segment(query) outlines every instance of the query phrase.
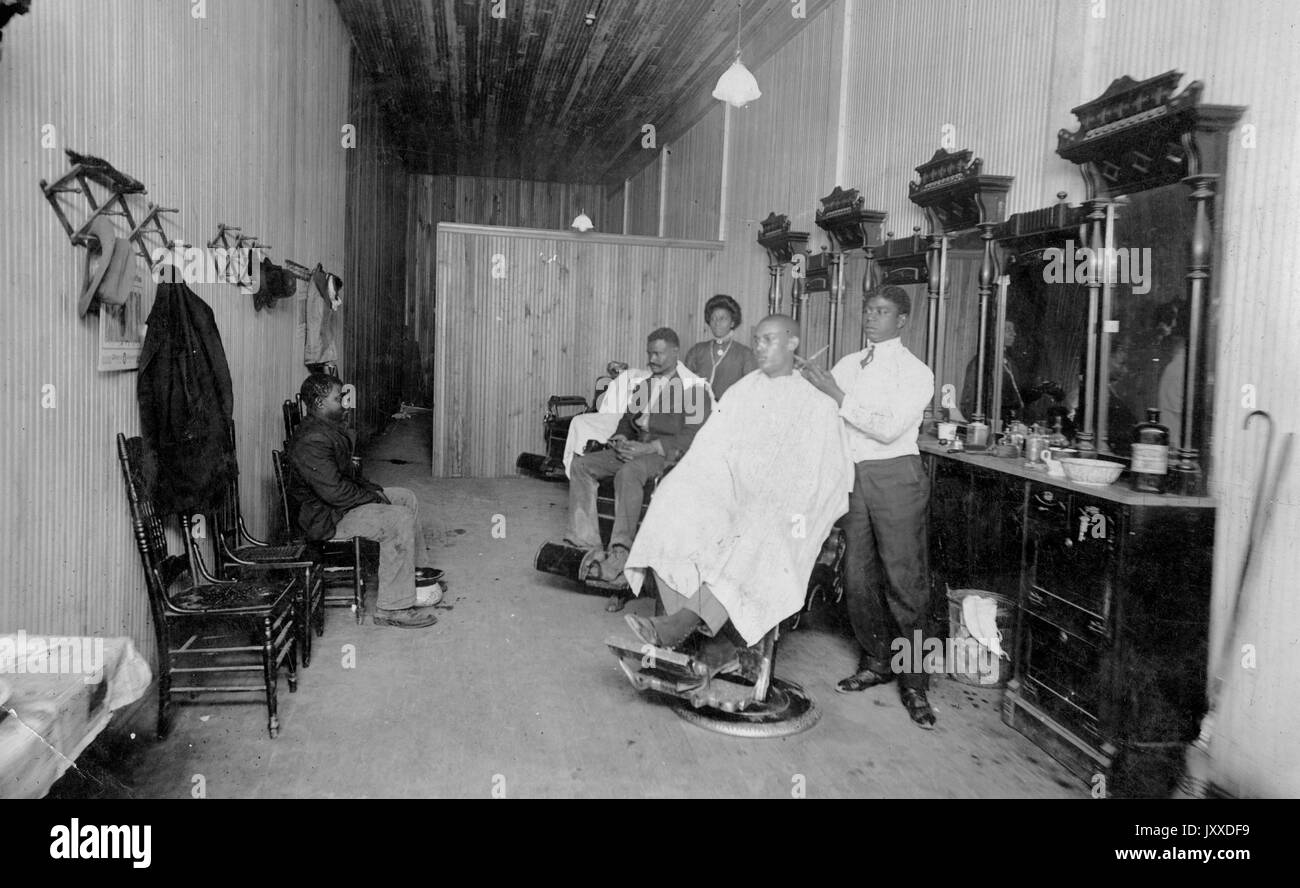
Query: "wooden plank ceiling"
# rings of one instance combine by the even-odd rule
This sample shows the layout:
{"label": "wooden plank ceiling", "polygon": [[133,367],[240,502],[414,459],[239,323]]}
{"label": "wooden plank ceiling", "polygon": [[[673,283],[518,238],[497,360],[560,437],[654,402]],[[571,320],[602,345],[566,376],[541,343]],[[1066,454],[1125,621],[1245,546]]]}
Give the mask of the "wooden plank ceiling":
{"label": "wooden plank ceiling", "polygon": [[[658,145],[670,142],[712,107],[711,88],[735,55],[736,0],[335,0],[356,45],[358,63],[368,74],[391,135],[409,172],[521,178],[553,181],[615,183],[640,169],[655,153],[641,150],[642,124],[655,124]],[[803,17],[792,16],[795,0],[742,0],[741,43],[744,61],[752,71],[833,0],[805,0]],[[493,8],[504,8],[504,18],[493,17]]]}

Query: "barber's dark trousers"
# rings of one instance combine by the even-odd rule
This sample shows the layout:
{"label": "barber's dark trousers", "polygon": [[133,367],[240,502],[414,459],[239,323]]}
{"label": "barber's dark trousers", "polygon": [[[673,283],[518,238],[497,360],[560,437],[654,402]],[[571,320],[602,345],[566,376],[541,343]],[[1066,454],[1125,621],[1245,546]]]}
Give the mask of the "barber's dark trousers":
{"label": "barber's dark trousers", "polygon": [[842,526],[846,535],[845,568],[845,590],[852,627],[863,652],[859,666],[884,675],[892,674],[891,663],[895,656],[894,639],[907,640],[906,669],[896,675],[901,687],[928,688],[927,674],[913,668],[912,650],[918,629],[922,639],[927,638],[930,593],[926,528],[929,482],[920,455],[855,463],[856,480]]}
{"label": "barber's dark trousers", "polygon": [[609,546],[622,545],[630,549],[640,517],[646,482],[660,473],[666,465],[664,458],[657,454],[636,457],[626,462],[621,461],[612,449],[576,456],[570,468],[569,527],[567,537],[574,542],[593,547],[601,545],[597,515],[597,490],[600,480],[613,476],[615,488],[615,517]]}

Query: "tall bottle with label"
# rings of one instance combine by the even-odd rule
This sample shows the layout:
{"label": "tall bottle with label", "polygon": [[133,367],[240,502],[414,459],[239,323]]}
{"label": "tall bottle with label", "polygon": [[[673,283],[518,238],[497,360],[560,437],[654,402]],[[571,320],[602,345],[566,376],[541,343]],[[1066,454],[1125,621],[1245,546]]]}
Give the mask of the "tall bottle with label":
{"label": "tall bottle with label", "polygon": [[1130,468],[1132,489],[1138,492],[1163,494],[1165,490],[1168,471],[1169,443],[1169,429],[1159,422],[1159,409],[1147,408],[1147,420],[1135,426],[1131,434],[1132,448]]}

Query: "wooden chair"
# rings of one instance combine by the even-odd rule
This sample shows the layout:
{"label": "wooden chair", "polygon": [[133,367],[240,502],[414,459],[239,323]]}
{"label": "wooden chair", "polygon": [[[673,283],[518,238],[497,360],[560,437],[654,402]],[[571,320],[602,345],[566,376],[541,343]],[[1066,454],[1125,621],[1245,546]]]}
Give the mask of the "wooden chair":
{"label": "wooden chair", "polygon": [[[277,545],[253,537],[246,527],[239,496],[238,478],[231,476],[222,505],[208,516],[213,530],[213,549],[220,574],[232,579],[255,578],[258,573],[274,570],[293,570],[302,572],[303,582],[299,585],[296,601],[297,611],[298,647],[304,669],[310,666],[312,645],[311,628],[315,629],[318,637],[324,633],[324,565],[309,549],[305,542],[298,541]],[[232,422],[230,433],[233,453],[235,433]]]}
{"label": "wooden chair", "polygon": [[[263,693],[268,711],[268,732],[273,739],[278,735],[277,689],[280,666],[287,665],[290,692],[297,690],[295,600],[302,574],[291,571],[269,573],[252,580],[223,580],[208,574],[191,536],[191,521],[182,516],[181,525],[186,551],[185,556],[169,554],[162,520],[154,508],[142,474],[143,439],[117,434],[117,449],[132,515],[133,529],[144,570],[158,646],[159,683],[158,737],[163,740],[169,732],[172,693],[206,694]],[[202,677],[221,678],[228,673],[262,672],[262,685],[203,683]]]}
{"label": "wooden chair", "polygon": [[[303,543],[323,567],[326,589],[321,602],[327,606],[350,606],[353,610],[357,624],[362,624],[364,616],[364,584],[361,553],[362,537],[336,538],[314,543],[306,542],[296,538],[296,518],[300,504],[291,499],[289,480],[293,471],[292,465],[284,452],[275,449],[271,454],[286,530],[286,538],[295,543]],[[346,583],[352,588],[349,596],[330,595],[328,589]]]}

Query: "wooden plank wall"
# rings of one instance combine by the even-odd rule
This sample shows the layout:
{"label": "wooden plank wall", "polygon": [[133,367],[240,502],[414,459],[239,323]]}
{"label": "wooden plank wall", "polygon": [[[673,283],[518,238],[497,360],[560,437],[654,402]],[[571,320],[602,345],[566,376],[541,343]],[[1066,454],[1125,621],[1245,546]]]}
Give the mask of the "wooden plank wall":
{"label": "wooden plank wall", "polygon": [[419,345],[421,368],[419,376],[421,399],[417,402],[428,407],[432,403],[435,333],[437,312],[435,227],[441,222],[567,230],[578,213],[585,211],[599,232],[621,232],[622,203],[609,204],[604,186],[465,176],[409,175],[409,199],[406,224],[406,298],[409,317]]}
{"label": "wooden plank wall", "polygon": [[355,63],[355,49],[348,121],[356,127],[356,147],[347,151],[347,219],[340,375],[357,387],[358,437],[362,442],[381,429],[404,401],[419,403],[424,400],[419,350],[407,295],[408,177],[396,152],[388,144],[379,103],[372,97],[365,75]]}
{"label": "wooden plank wall", "polygon": [[437,230],[439,321],[436,332],[433,475],[456,477],[494,477],[514,474],[518,454],[541,449],[541,419],[547,398],[553,394],[580,394],[590,398],[594,381],[611,359],[643,363],[646,333],[663,324],[677,329],[685,344],[694,341],[686,331],[699,329],[704,297],[710,292],[721,247],[717,244],[661,239],[443,224]]}
{"label": "wooden plank wall", "polygon": [[[1261,432],[1240,430],[1250,399],[1273,414],[1279,431],[1300,431],[1300,385],[1290,364],[1300,348],[1300,315],[1294,310],[1295,251],[1277,246],[1300,242],[1300,220],[1293,211],[1300,183],[1288,172],[1300,132],[1294,68],[1279,72],[1294,57],[1300,7],[1282,0],[1253,0],[1227,8],[1214,0],[1084,3],[1062,0],[962,5],[941,0],[838,0],[755,72],[765,96],[732,116],[724,213],[727,236],[717,281],[753,316],[766,291],[764,254],[754,241],[757,223],[771,210],[788,213],[798,229],[812,230],[817,200],[836,184],[861,189],[869,206],[889,212],[886,227],[902,237],[925,219],[906,197],[916,167],[942,145],[970,149],[985,161],[984,172],[1016,177],[1007,205],[1012,213],[1052,204],[1061,190],[1075,203],[1086,195],[1076,169],[1055,155],[1056,132],[1078,127],[1069,109],[1098,95],[1119,75],[1146,78],[1174,68],[1205,84],[1204,102],[1250,106],[1230,150],[1226,201],[1216,209],[1225,236],[1215,295],[1219,310],[1213,441],[1214,493],[1220,500],[1214,593],[1215,631],[1220,633],[1234,597],[1262,451]],[[1291,582],[1300,568],[1300,474],[1294,466],[1269,497],[1273,530],[1261,549],[1242,642],[1254,645],[1258,666],[1232,671],[1217,746],[1218,779],[1228,790],[1246,795],[1300,795],[1300,702],[1289,688],[1300,669],[1300,609]],[[687,213],[696,197],[677,186],[723,168],[721,153],[678,151],[696,135],[688,132],[669,155],[667,219]],[[844,351],[856,341],[862,263],[850,262]],[[634,219],[658,211],[656,195],[630,190]],[[973,300],[972,282],[964,275],[948,295],[955,300]],[[965,363],[953,353],[943,381],[959,384]]]}
{"label": "wooden plank wall", "polygon": [[[245,0],[206,4],[206,18],[192,18],[191,5],[125,0],[108,5],[45,1],[7,24],[0,73],[0,277],[10,310],[0,332],[0,387],[11,414],[0,432],[4,461],[0,631],[128,636],[150,657],[155,638],[114,446],[115,433],[139,434],[135,373],[97,371],[98,319],[76,316],[84,253],[73,248],[37,186],[39,178],[55,179],[68,169],[64,147],[101,156],[143,181],[150,193],[129,200],[138,217],[149,199],[180,210],[169,224],[177,236],[199,245],[213,237],[218,221],[240,226],[273,246],[271,257],[341,268],[344,258],[345,155],[338,138],[347,113],[348,36],[333,4],[276,4]],[[254,534],[270,530],[276,505],[269,453],[283,438],[279,402],[302,381],[302,344],[295,333],[299,305],[288,299],[261,313],[229,284],[197,284],[194,289],[213,308],[233,377],[242,498]]]}

